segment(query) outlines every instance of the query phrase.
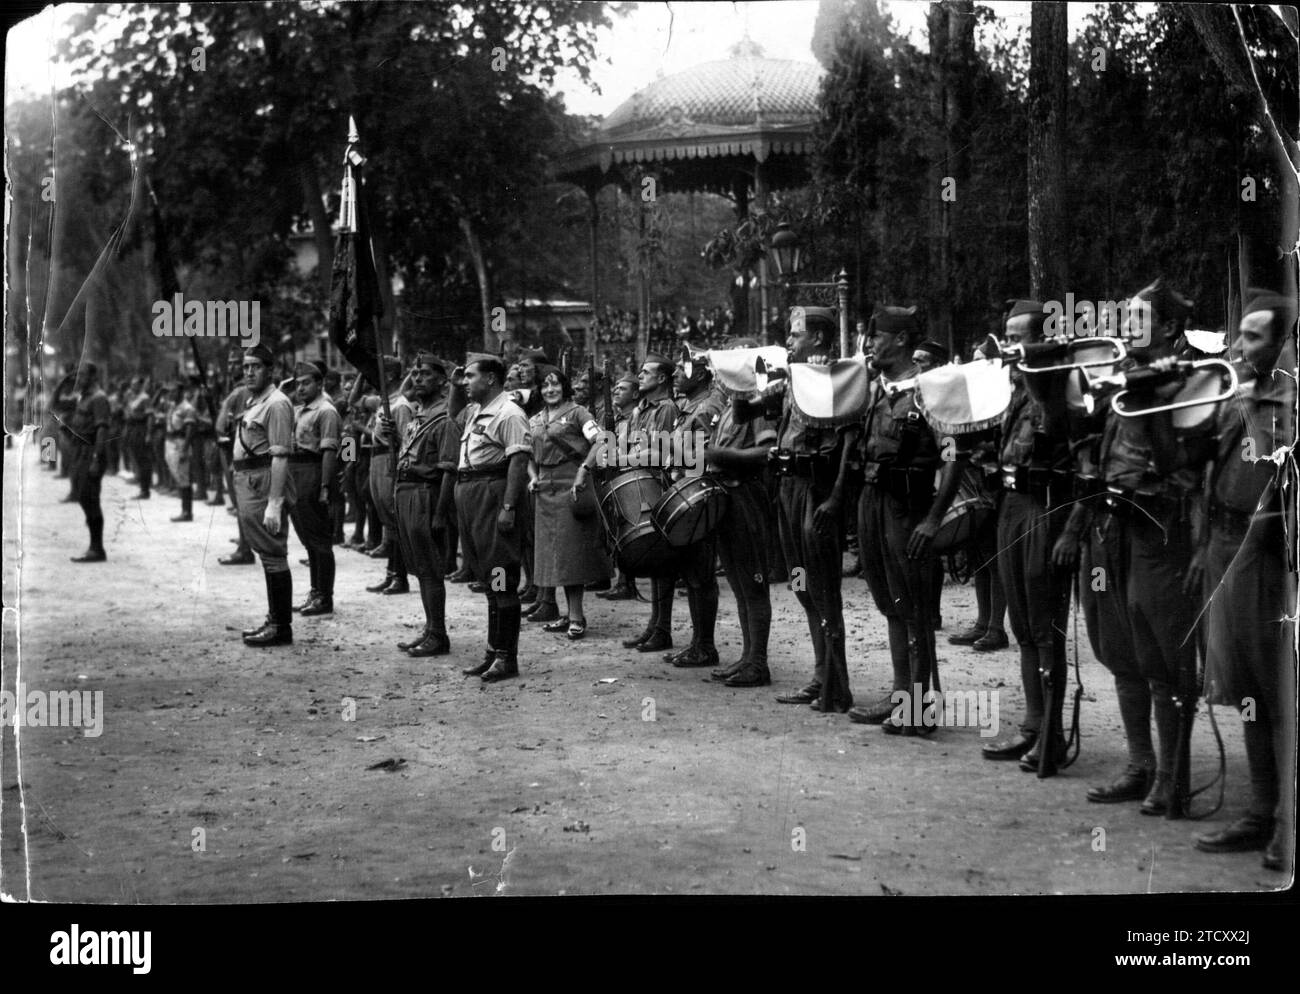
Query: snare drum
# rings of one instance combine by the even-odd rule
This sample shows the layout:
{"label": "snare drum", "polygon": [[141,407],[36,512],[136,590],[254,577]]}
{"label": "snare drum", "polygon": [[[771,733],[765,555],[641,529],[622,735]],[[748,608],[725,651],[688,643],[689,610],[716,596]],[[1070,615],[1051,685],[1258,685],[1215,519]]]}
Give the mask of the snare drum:
{"label": "snare drum", "polygon": [[707,475],[687,477],[672,486],[653,509],[652,521],[672,547],[681,548],[706,540],[717,527],[727,507],[729,495],[725,487]]}
{"label": "snare drum", "polygon": [[947,511],[933,540],[931,548],[934,553],[943,555],[954,552],[966,546],[975,535],[981,532],[990,515],[994,512],[996,505],[993,497],[985,488],[978,472],[973,466],[963,473],[957,494]]}
{"label": "snare drum", "polygon": [[652,576],[666,571],[676,562],[677,554],[654,525],[652,518],[653,510],[663,496],[663,488],[660,473],[647,469],[637,469],[618,475],[601,495],[600,506],[601,516],[620,569],[629,576]]}

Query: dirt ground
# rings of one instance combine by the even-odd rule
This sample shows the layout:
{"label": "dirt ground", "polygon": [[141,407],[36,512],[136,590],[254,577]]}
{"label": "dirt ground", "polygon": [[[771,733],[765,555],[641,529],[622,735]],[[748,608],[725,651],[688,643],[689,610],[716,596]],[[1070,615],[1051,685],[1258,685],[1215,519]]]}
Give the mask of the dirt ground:
{"label": "dirt ground", "polygon": [[[134,486],[112,476],[103,485],[108,563],[74,565],[87,539],[79,506],[60,502],[68,483],[39,465],[34,445],[15,445],[4,456],[4,689],[103,690],[103,733],[94,738],[75,728],[4,728],[0,804],[0,888],[18,900],[101,903],[240,903],[485,895],[670,894],[921,895],[1265,891],[1289,882],[1261,868],[1258,853],[1209,857],[1191,848],[1191,835],[1211,825],[1141,817],[1135,804],[1100,806],[1085,802],[1085,787],[1116,775],[1125,761],[1113,684],[1089,651],[1081,623],[1083,748],[1075,766],[1043,782],[1012,764],[982,761],[978,728],[944,728],[928,739],[899,737],[772,699],[805,683],[811,668],[804,616],[789,590],[773,590],[772,688],[733,691],[618,645],[645,623],[646,605],[590,600],[588,639],[576,645],[526,624],[521,643],[522,678],[489,687],[459,674],[481,651],[486,605],[463,585],[448,586],[451,657],[413,660],[393,647],[417,627],[419,597],[368,595],[383,563],[340,550],[335,615],[295,621],[293,647],[254,651],[237,634],[266,611],[260,568],[219,566],[236,528],[225,510],[199,504],[193,524],[171,524],[176,498],[130,501]],[[889,687],[886,635],[861,579],[844,581],[851,681],[858,700],[874,700]],[[987,655],[948,645],[940,632],[941,672],[946,690],[998,690],[1002,730],[1013,728],[1022,706],[1015,649]],[[1227,799],[1215,825],[1241,812],[1248,792],[1239,720],[1218,712],[1228,760]],[[1207,781],[1217,766],[1216,746],[1203,710],[1193,745],[1195,782]],[[973,590],[949,584],[943,597],[946,632],[973,618]],[[718,634],[724,661],[740,653],[734,602],[724,582]],[[294,539],[295,600],[301,600],[307,576]],[[677,644],[689,636],[685,600],[674,609]],[[355,721],[343,721],[344,698],[356,701]]]}

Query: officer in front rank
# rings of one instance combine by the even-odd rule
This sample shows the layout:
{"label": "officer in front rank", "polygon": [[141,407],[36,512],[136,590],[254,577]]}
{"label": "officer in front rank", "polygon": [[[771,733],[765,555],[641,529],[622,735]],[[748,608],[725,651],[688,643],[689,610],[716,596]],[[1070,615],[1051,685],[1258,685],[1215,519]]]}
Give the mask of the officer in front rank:
{"label": "officer in front rank", "polygon": [[239,514],[248,543],[262,561],[267,591],[268,615],[262,626],[243,631],[244,643],[256,647],[292,644],[292,579],[287,558],[288,506],[294,501],[293,481],[288,468],[294,444],[294,413],[292,400],[272,382],[273,353],[261,344],[244,352],[244,384],[248,391],[248,401],[236,431],[233,453],[234,482]]}
{"label": "officer in front rank", "polygon": [[[398,519],[398,535],[405,563],[418,579],[425,624],[420,636],[408,642],[398,643],[398,648],[415,657],[443,655],[451,652],[445,621],[446,527],[452,510],[460,433],[448,414],[446,398],[448,364],[425,350],[416,354],[411,371],[412,393],[417,404],[399,448],[395,497]],[[394,420],[379,416],[379,429],[386,440],[395,427]]]}
{"label": "officer in front rank", "polygon": [[522,409],[503,395],[506,368],[495,355],[472,353],[465,371],[464,390],[470,404],[464,409],[465,427],[460,440],[455,498],[460,534],[467,565],[478,581],[484,584],[488,607],[487,647],[482,664],[462,671],[489,683],[517,676],[521,612],[518,588],[522,561],[522,532],[516,517],[522,506],[532,445],[528,420]]}
{"label": "officer in front rank", "polygon": [[82,508],[90,537],[89,548],[80,557],[71,557],[74,563],[104,562],[107,558],[103,545],[104,520],[100,500],[102,480],[106,466],[106,447],[110,421],[110,408],[107,396],[100,385],[98,367],[87,361],[78,368],[74,383],[78,399],[66,425],[70,442],[72,487]]}
{"label": "officer in front rank", "polygon": [[333,549],[333,523],[331,500],[335,487],[342,423],[337,411],[323,392],[323,369],[315,363],[301,362],[294,369],[300,404],[295,407],[294,450],[289,458],[295,500],[290,509],[290,517],[299,539],[307,550],[311,581],[311,588],[307,601],[295,609],[305,617],[332,613],[336,562]]}

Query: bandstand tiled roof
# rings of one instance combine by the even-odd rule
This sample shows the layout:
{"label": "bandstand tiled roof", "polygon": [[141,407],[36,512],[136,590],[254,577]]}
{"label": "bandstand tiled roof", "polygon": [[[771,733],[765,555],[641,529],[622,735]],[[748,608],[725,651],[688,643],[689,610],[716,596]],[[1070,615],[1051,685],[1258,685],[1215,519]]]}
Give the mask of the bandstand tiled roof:
{"label": "bandstand tiled roof", "polygon": [[624,102],[603,121],[590,142],[563,155],[557,164],[557,177],[592,190],[619,179],[615,164],[642,164],[656,169],[666,190],[727,190],[738,166],[764,163],[769,188],[776,189],[805,182],[813,127],[818,117],[817,100],[823,70],[818,64],[766,58],[748,38],[735,47],[731,58],[705,63],[655,81]]}

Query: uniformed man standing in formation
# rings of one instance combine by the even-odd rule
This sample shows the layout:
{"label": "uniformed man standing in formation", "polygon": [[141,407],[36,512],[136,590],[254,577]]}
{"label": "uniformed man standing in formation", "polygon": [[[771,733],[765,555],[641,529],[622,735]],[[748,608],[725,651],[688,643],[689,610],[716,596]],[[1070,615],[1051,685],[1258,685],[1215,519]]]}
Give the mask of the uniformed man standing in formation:
{"label": "uniformed man standing in formation", "polygon": [[[802,424],[794,415],[792,394],[786,387],[789,380],[777,380],[770,396],[781,401],[775,458],[780,476],[778,514],[780,544],[795,594],[806,614],[814,655],[813,680],[795,693],[777,697],[779,703],[808,705],[823,712],[847,712],[852,705],[845,652],[841,583],[846,479],[852,451],[861,431],[856,424],[823,429]],[[790,362],[827,363],[831,356],[838,328],[829,308],[796,308],[791,316],[787,346]],[[765,406],[734,400],[737,416],[746,421],[766,413]]]}
{"label": "uniformed man standing in formation", "polygon": [[[630,374],[620,377],[612,386],[610,395],[614,412],[614,437],[620,440],[620,451],[624,451],[633,413],[640,400],[638,379]],[[609,600],[630,600],[639,598],[635,578],[619,571],[620,575],[609,591],[595,594],[598,598]],[[593,472],[589,462],[577,470],[585,482]],[[618,570],[615,564],[611,570]],[[607,471],[598,469],[601,474]],[[603,418],[599,423],[604,426]]]}
{"label": "uniformed man standing in formation", "polygon": [[[448,561],[446,542],[447,522],[451,513],[460,438],[446,406],[447,364],[427,351],[416,353],[411,372],[412,391],[417,405],[400,443],[395,494],[399,537],[404,562],[418,580],[425,625],[416,639],[396,644],[413,657],[445,655],[451,651],[445,620],[445,575]],[[379,416],[380,437],[389,445],[396,420]]]}
{"label": "uniformed man standing in formation", "polygon": [[1287,469],[1270,457],[1295,443],[1296,384],[1292,376],[1275,366],[1297,317],[1295,300],[1256,288],[1246,292],[1238,337],[1240,386],[1236,398],[1218,407],[1212,437],[1189,441],[1195,463],[1209,462],[1209,533],[1198,545],[1203,559],[1206,643],[1206,693],[1211,702],[1241,709],[1250,784],[1250,803],[1245,815],[1221,830],[1196,837],[1196,848],[1211,853],[1264,850],[1263,866],[1276,871],[1293,866],[1296,740],[1295,565],[1292,560],[1296,537],[1285,521],[1295,510],[1294,482],[1287,484]]}
{"label": "uniformed man standing in formation", "polygon": [[172,522],[193,522],[193,488],[191,474],[193,468],[192,445],[197,423],[197,413],[192,402],[194,386],[190,385],[176,385],[172,393],[172,405],[166,415],[165,452],[166,462],[174,484],[178,488],[182,506],[180,515],[172,518]]}
{"label": "uniformed man standing in formation", "polygon": [[126,428],[126,442],[132,461],[135,480],[140,490],[131,498],[136,500],[150,499],[153,473],[152,455],[149,436],[151,419],[150,408],[150,396],[143,377],[133,378],[125,412]]}
{"label": "uniformed man standing in formation", "polygon": [[[719,667],[719,655],[714,641],[718,609],[719,591],[715,570],[715,535],[684,548],[679,571],[686,584],[691,627],[691,642],[683,650],[665,655],[665,661],[678,668]],[[696,458],[703,458],[704,444],[711,436],[723,406],[721,395],[713,389],[712,376],[706,363],[693,363],[689,377],[681,365],[674,370],[673,383],[679,398],[679,415],[673,431],[676,437],[692,436],[691,442],[674,444],[674,456],[679,459],[685,451],[693,452]],[[682,479],[686,469],[699,468],[676,465],[671,470],[672,483]],[[683,444],[690,444],[690,450],[683,449]]]}
{"label": "uniformed man standing in formation", "polygon": [[242,381],[242,367],[243,351],[235,346],[229,352],[227,362],[228,380],[234,386],[222,403],[215,426],[217,436],[216,441],[223,455],[222,463],[226,472],[226,490],[230,495],[238,530],[237,546],[234,553],[217,558],[220,565],[250,565],[255,562],[255,558],[247,542],[238,512],[238,501],[233,480],[233,453],[234,441],[248,397],[248,390]]}
{"label": "uniformed man standing in formation", "polygon": [[[1004,496],[997,531],[998,566],[1012,631],[1018,644],[1026,709],[1018,735],[982,747],[986,760],[1019,760],[1022,769],[1050,777],[1065,760],[1066,746],[1062,726],[1067,668],[1065,637],[1070,595],[1070,571],[1055,562],[1053,552],[1069,518],[1073,500],[1072,460],[1065,404],[1065,374],[1025,372],[1022,367],[1012,371],[1014,389],[1000,438],[1000,466]],[[1011,301],[1005,324],[1006,340],[1013,345],[1031,345],[1040,341],[1047,316],[1041,303],[1032,299]]]}
{"label": "uniformed man standing in formation", "polygon": [[89,534],[89,548],[80,556],[70,558],[77,563],[103,562],[107,558],[103,543],[104,518],[100,502],[102,481],[106,466],[106,447],[110,421],[110,410],[107,396],[99,384],[98,368],[93,362],[83,362],[77,370],[74,385],[78,397],[66,425],[70,446],[72,486],[83,511]]}
{"label": "uniformed man standing in formation", "polygon": [[[394,465],[389,444],[376,438],[372,448],[369,472],[369,492],[382,524],[382,538],[372,534],[372,558],[386,557],[387,561],[385,579],[379,584],[366,589],[372,592],[394,595],[406,593],[410,590],[407,570],[397,538]],[[394,423],[393,439],[402,439],[412,416],[412,406],[405,396],[400,362],[388,355],[385,361],[385,376],[390,389],[389,407]],[[372,413],[369,429],[373,435],[383,405],[378,394],[362,402]]]}
{"label": "uniformed man standing in formation", "polygon": [[290,508],[290,517],[299,539],[307,550],[311,585],[307,601],[295,609],[305,617],[332,613],[336,564],[333,547],[332,495],[337,486],[337,474],[342,425],[339,415],[323,391],[323,371],[317,364],[303,362],[294,367],[300,404],[295,408],[294,450],[288,459],[295,498]]}
{"label": "uniformed man standing in formation", "polygon": [[294,404],[271,379],[274,356],[266,345],[259,345],[244,353],[243,372],[248,399],[235,435],[233,454],[234,483],[239,517],[249,545],[261,560],[265,577],[268,606],[267,620],[259,627],[243,631],[243,638],[246,645],[261,647],[292,643],[292,578],[287,557],[288,507],[295,497],[288,465],[294,442]]}
{"label": "uniformed man standing in formation", "polygon": [[[774,422],[761,414],[746,421],[739,420],[733,407],[727,404],[718,415],[706,452],[706,467],[729,492],[728,507],[719,524],[716,534],[718,555],[735,598],[742,635],[742,656],[729,666],[713,670],[711,676],[731,687],[759,687],[771,684],[767,653],[772,614],[768,578],[771,550],[775,538],[768,527],[767,475],[770,451],[777,441]],[[732,343],[731,348],[757,348],[757,341],[743,339]]]}
{"label": "uniformed man standing in formation", "polygon": [[527,481],[527,466],[532,447],[526,414],[502,393],[507,370],[497,357],[485,354],[471,354],[465,373],[465,427],[460,440],[455,497],[461,540],[468,567],[480,583],[485,584],[488,612],[487,646],[482,664],[462,671],[490,683],[517,676],[521,611],[518,590],[522,557],[521,533],[517,520]]}
{"label": "uniformed man standing in formation", "polygon": [[[917,406],[915,385],[894,387],[899,381],[910,380],[920,372],[912,357],[922,338],[915,307],[890,307],[877,307],[867,327],[869,365],[880,373],[872,385],[863,433],[864,484],[858,506],[858,531],[863,572],[873,599],[888,625],[893,691],[904,691],[910,700],[924,697],[937,681],[934,612],[935,561],[929,546],[957,489],[963,467],[952,448],[944,460],[937,438]],[[871,706],[850,710],[850,717],[858,722],[882,724],[886,733],[908,735],[929,734],[937,725],[910,720],[919,707],[897,709],[892,696]],[[942,467],[937,494],[934,477]]]}
{"label": "uniformed man standing in formation", "polygon": [[[673,400],[671,387],[675,364],[664,356],[652,353],[647,355],[638,375],[640,399],[628,420],[629,458],[639,452],[643,445],[654,451],[660,449],[657,439],[671,435],[678,418],[678,409]],[[641,635],[623,642],[624,647],[647,653],[672,649],[671,626],[672,609],[676,577],[669,572],[665,575],[651,576],[651,611],[647,626]],[[594,446],[587,463],[589,473],[603,446]]]}

